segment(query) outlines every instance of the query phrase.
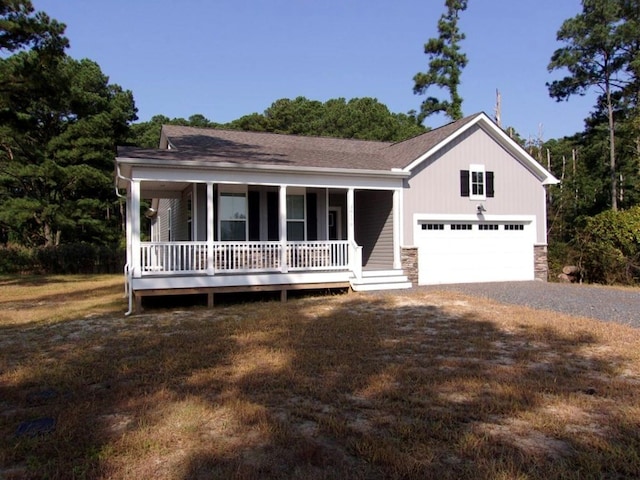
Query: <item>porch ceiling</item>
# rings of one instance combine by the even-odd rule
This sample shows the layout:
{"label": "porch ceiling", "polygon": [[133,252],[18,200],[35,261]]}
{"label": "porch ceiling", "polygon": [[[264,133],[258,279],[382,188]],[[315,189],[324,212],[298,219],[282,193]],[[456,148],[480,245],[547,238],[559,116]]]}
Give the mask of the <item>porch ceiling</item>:
{"label": "porch ceiling", "polygon": [[174,197],[176,193],[179,193],[186,189],[190,184],[187,182],[159,181],[143,181],[141,184],[141,196],[144,198],[169,198]]}

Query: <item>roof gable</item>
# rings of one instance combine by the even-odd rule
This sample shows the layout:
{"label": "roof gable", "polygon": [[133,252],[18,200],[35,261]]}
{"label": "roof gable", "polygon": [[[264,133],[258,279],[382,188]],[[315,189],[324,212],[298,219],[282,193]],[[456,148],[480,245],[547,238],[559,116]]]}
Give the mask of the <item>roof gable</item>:
{"label": "roof gable", "polygon": [[[435,130],[393,146],[390,148],[399,147],[401,150],[395,154],[411,162],[402,167],[403,171],[410,172],[471,128],[476,125],[484,131],[507,151],[526,168],[530,171],[545,185],[560,183],[557,179],[543,167],[518,144],[512,139],[494,122],[484,113],[479,113],[448,124]],[[401,145],[408,142],[408,145]]]}

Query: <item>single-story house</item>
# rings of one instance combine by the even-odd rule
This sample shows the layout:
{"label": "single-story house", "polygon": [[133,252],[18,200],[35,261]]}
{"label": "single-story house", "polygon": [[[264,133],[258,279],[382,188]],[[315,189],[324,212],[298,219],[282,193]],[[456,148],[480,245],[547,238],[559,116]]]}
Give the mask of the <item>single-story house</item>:
{"label": "single-story house", "polygon": [[[262,290],[289,290],[303,288],[349,287],[355,290],[405,288],[421,284],[547,279],[546,186],[559,182],[485,114],[480,112],[402,142],[395,143],[211,129],[167,125],[162,128],[159,149],[119,148],[116,160],[116,187],[126,191],[127,210],[126,239],[127,244],[126,283],[130,298],[130,311],[140,307],[141,296],[206,292],[212,305],[215,292]],[[143,199],[151,206],[146,212],[140,210]],[[142,229],[144,214],[152,227]]]}

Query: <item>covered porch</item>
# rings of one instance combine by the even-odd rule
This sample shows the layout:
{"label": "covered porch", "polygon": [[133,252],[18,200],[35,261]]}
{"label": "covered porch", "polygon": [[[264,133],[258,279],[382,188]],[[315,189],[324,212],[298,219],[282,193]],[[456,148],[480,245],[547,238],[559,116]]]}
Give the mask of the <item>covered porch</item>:
{"label": "covered porch", "polygon": [[[280,290],[284,301],[287,290],[353,287],[358,284],[372,283],[378,271],[387,281],[406,281],[401,272],[399,240],[399,190],[364,190],[353,188],[308,187],[280,185],[232,184],[189,182],[132,181],[128,192],[127,257],[127,281],[135,310],[140,311],[142,296],[201,293],[208,294],[208,304],[212,306],[215,292]],[[143,201],[152,206],[145,212]]]}

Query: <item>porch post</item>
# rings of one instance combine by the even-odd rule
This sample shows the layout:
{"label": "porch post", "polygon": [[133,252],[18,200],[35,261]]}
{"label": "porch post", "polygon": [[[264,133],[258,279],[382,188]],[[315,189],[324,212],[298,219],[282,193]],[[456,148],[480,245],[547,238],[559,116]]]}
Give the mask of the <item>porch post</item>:
{"label": "porch post", "polygon": [[133,269],[132,248],[132,232],[131,203],[132,205],[131,185],[129,185],[127,189],[126,196],[126,205],[125,203],[126,211],[126,262],[129,266],[129,270]]}
{"label": "porch post", "polygon": [[142,275],[141,268],[141,258],[140,227],[141,220],[140,217],[140,180],[131,180],[131,187],[130,215],[131,219],[131,267],[133,271],[133,276],[139,279]]}
{"label": "porch post", "polygon": [[207,182],[207,275],[214,275],[214,227],[215,229],[214,220],[214,182]]}
{"label": "porch post", "polygon": [[287,204],[287,185],[281,185],[279,189],[279,209],[280,233],[281,255],[281,273],[288,273],[287,250],[287,212],[286,208]]}
{"label": "porch post", "polygon": [[347,192],[347,240],[352,243],[356,243],[355,240],[355,193],[353,188],[349,188]]}
{"label": "porch post", "polygon": [[393,209],[392,213],[393,223],[393,265],[394,269],[401,269],[400,235],[400,217],[401,213],[400,204],[400,189],[393,189]]}

